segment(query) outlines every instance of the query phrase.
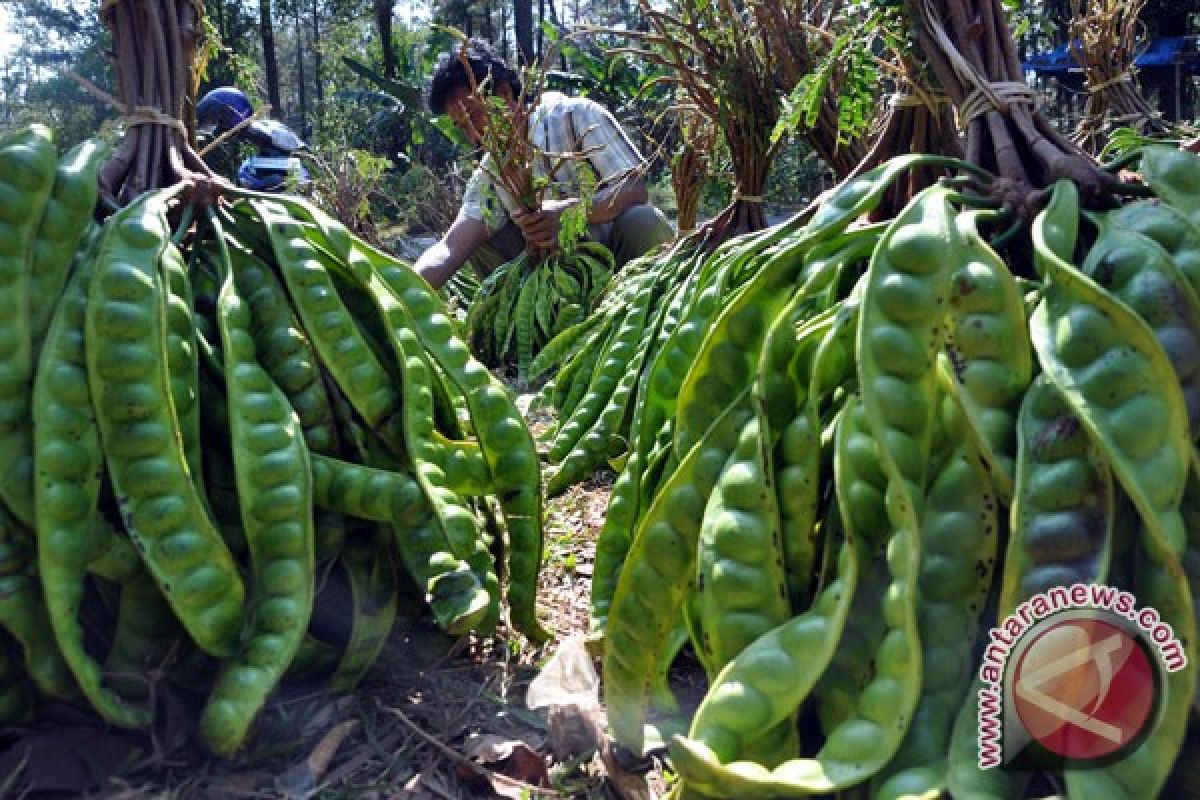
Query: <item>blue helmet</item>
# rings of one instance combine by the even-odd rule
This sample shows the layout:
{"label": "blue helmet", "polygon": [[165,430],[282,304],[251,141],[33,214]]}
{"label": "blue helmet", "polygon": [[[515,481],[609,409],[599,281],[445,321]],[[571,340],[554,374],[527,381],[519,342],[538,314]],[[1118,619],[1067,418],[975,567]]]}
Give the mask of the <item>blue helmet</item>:
{"label": "blue helmet", "polygon": [[196,107],[197,130],[204,133],[222,133],[235,127],[253,114],[252,104],[243,92],[235,87],[227,86],[216,88],[207,93],[198,103]]}

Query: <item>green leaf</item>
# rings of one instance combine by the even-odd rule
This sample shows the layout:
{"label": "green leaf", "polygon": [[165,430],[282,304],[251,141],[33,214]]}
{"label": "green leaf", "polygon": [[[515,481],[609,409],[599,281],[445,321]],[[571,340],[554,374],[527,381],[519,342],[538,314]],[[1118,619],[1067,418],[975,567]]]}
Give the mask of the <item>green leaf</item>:
{"label": "green leaf", "polygon": [[461,148],[468,150],[473,149],[473,145],[454,123],[450,117],[444,115],[433,118],[433,126],[441,133],[452,142]]}
{"label": "green leaf", "polygon": [[401,104],[410,108],[419,108],[421,103],[421,89],[417,86],[393,79],[387,78],[365,64],[348,56],[342,56],[342,61],[346,67],[359,76],[374,83],[397,100]]}

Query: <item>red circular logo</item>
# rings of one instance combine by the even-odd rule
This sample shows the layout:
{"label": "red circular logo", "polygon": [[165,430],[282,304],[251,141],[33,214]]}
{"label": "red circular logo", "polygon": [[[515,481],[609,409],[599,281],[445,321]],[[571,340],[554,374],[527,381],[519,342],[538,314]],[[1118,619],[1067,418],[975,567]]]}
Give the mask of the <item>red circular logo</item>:
{"label": "red circular logo", "polygon": [[1155,704],[1156,681],[1152,663],[1136,637],[1119,626],[1098,619],[1076,618],[1039,625],[1011,673],[1013,701],[1017,715],[1030,737],[1055,754],[1072,759],[1096,759],[1112,754],[1135,739],[1148,723]]}

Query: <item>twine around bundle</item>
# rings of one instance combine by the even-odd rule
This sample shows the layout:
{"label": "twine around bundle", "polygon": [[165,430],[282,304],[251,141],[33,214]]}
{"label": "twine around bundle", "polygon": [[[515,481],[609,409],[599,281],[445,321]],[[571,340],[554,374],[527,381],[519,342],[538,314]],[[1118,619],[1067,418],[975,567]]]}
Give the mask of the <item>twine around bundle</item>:
{"label": "twine around bundle", "polygon": [[993,111],[1007,112],[1010,104],[1036,105],[1038,94],[1023,82],[1004,81],[982,85],[973,90],[966,98],[959,109],[960,128],[966,128],[972,120],[981,115]]}
{"label": "twine around bundle", "polygon": [[1087,85],[1088,90],[1092,92],[1098,92],[1123,82],[1127,82],[1132,83],[1134,78],[1132,71],[1126,70],[1107,80],[1099,83],[1094,84],[1089,81]]}
{"label": "twine around bundle", "polygon": [[132,113],[124,116],[123,120],[130,127],[142,125],[157,125],[170,128],[186,137],[187,133],[186,127],[181,120],[165,113],[158,109],[146,106],[137,106]]}

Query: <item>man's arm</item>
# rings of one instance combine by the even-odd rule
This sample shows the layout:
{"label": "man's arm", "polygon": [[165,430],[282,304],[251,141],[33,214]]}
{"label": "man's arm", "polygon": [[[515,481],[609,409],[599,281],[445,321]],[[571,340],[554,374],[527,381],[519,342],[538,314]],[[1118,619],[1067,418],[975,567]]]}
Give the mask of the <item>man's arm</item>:
{"label": "man's arm", "polygon": [[414,269],[435,289],[441,288],[449,279],[477,249],[488,240],[488,229],[482,221],[460,214],[441,239],[421,255],[414,265]]}

